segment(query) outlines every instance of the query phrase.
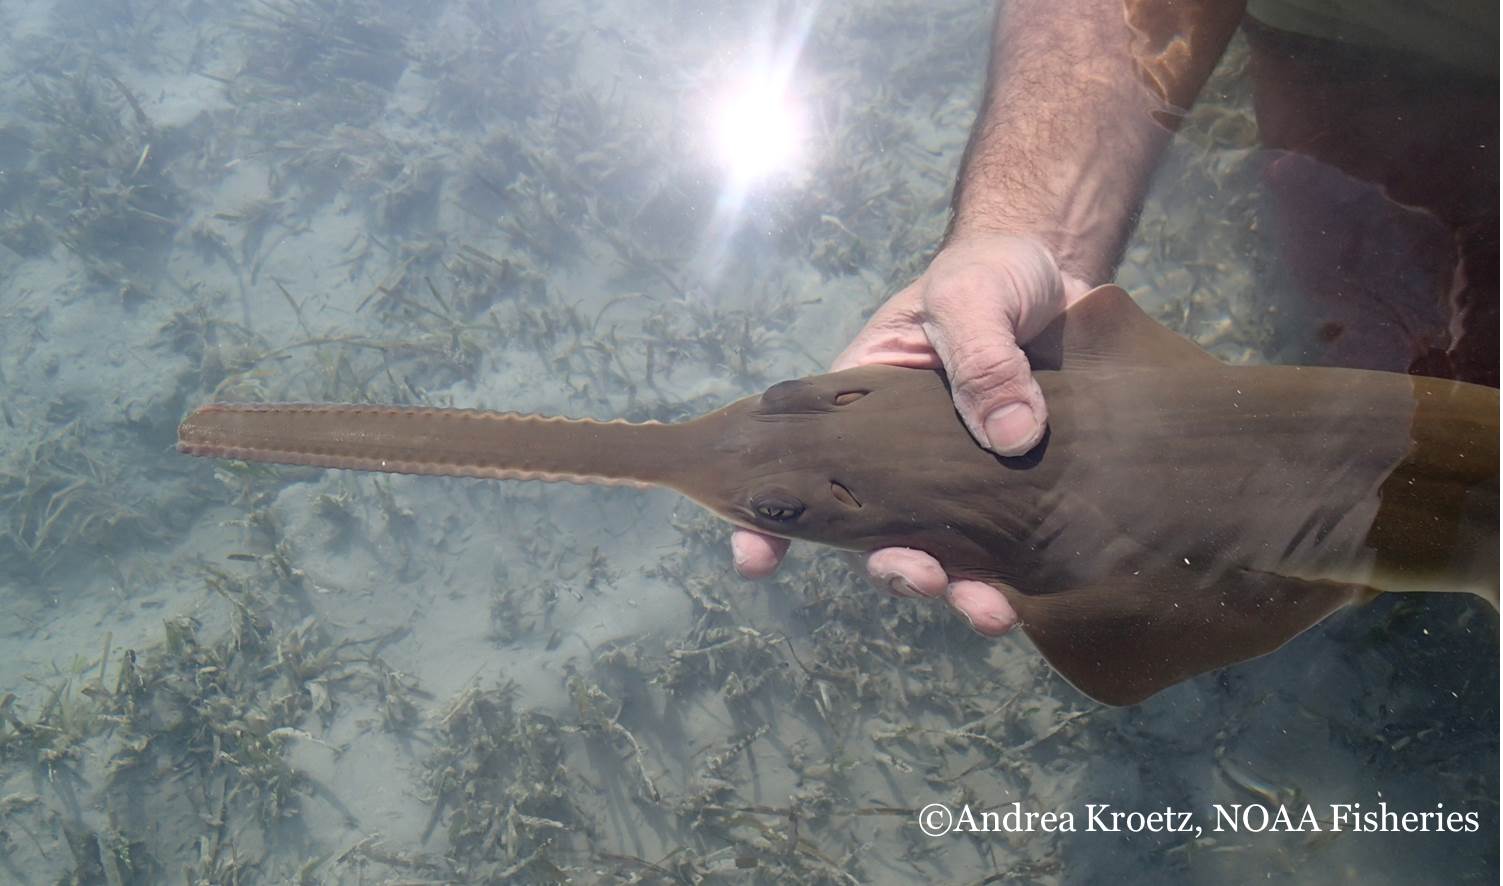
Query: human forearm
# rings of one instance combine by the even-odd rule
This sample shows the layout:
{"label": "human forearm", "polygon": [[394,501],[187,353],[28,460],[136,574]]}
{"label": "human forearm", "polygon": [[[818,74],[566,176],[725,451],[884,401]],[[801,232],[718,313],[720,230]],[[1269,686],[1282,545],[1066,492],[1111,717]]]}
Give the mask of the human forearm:
{"label": "human forearm", "polygon": [[955,194],[949,239],[1000,233],[1036,237],[1050,249],[1062,271],[1091,286],[1111,277],[1153,170],[1172,130],[1215,64],[1241,17],[1242,0],[1167,3],[1159,0],[1075,0],[1004,0],[998,12],[983,105],[966,151]]}

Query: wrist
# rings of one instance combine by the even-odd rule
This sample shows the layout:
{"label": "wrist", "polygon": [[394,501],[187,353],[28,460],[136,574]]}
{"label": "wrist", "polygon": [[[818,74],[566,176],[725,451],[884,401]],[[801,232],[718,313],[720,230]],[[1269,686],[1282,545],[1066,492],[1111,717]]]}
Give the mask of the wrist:
{"label": "wrist", "polygon": [[1049,264],[1063,284],[1063,298],[1065,306],[1072,304],[1092,288],[1110,281],[1114,272],[1114,263],[1110,257],[1116,250],[1108,248],[1093,248],[1088,242],[1059,225],[996,219],[984,219],[966,223],[954,222],[946,235],[943,246],[1005,240],[1025,240],[1034,244],[1049,257]]}
{"label": "wrist", "polygon": [[[1110,281],[1136,219],[1152,170],[1168,137],[1168,132],[1141,118],[1135,125],[1103,126],[1040,157],[1040,152],[1009,144],[1013,139],[999,137],[981,147],[969,168],[961,172],[946,240],[1013,236],[1033,238],[1045,246],[1061,273],[1087,289]],[[1014,158],[1013,173],[1002,177],[995,174],[1007,155]],[[1114,129],[1114,138],[1100,130]],[[1015,158],[1028,160],[1025,166]]]}

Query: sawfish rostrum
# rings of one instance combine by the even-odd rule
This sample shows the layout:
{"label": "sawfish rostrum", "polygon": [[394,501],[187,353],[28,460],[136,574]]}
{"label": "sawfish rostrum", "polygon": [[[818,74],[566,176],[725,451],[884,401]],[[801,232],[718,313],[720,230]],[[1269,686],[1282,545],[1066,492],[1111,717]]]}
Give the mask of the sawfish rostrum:
{"label": "sawfish rostrum", "polygon": [[210,404],[192,413],[179,427],[179,450],[192,455],[396,473],[655,485],[674,489],[738,526],[855,551],[899,545],[928,552],[953,576],[988,582],[1001,589],[1020,616],[1022,628],[1056,670],[1087,695],[1110,704],[1131,704],[1189,676],[1271,652],[1333,611],[1382,591],[1474,592],[1496,602],[1498,587],[1498,391],[1453,381],[1345,369],[1225,365],[1147,317],[1120,288],[1099,287],[1054,322],[1027,350],[1052,412],[1047,438],[1027,456],[1002,459],[976,445],[956,414],[942,373],[877,365],[790,381],[691,421],[675,424],[598,422],[481,411],[356,405]]}

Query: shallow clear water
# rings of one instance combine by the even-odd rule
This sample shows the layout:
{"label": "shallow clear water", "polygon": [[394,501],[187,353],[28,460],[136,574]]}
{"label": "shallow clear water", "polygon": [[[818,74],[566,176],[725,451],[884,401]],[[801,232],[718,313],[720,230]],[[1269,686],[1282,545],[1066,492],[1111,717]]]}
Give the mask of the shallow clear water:
{"label": "shallow clear water", "polygon": [[[665,492],[361,475],[206,463],[171,452],[177,420],[208,399],[391,401],[668,421],[825,367],[879,302],[921,271],[939,236],[985,68],[989,10],[981,3],[837,3],[772,23],[759,8],[688,4],[274,2],[252,6],[63,2],[7,5],[0,122],[0,708],[0,878],[23,882],[364,882],[594,879],[885,882],[1023,879],[1045,882],[1497,881],[1497,616],[1472,599],[1391,598],[1339,615],[1273,656],[1184,683],[1131,709],[1100,708],[1050,673],[1024,638],[983,641],[943,610],[871,592],[833,553],[800,546],[775,580],[753,585],[732,577],[725,526]],[[1153,314],[1233,362],[1277,359],[1294,346],[1267,306],[1290,302],[1251,112],[1247,43],[1238,37],[1166,157],[1118,277]],[[732,190],[717,120],[767,46],[804,33],[790,85],[799,109],[786,159],[775,118],[729,139],[770,138],[749,160],[787,163]],[[1476,814],[1474,833],[1215,832],[1217,807],[1261,802],[1330,824],[1332,804]],[[917,811],[928,805],[1072,815],[1075,828],[925,837]],[[1119,813],[1186,812],[1197,832],[1091,830]]]}

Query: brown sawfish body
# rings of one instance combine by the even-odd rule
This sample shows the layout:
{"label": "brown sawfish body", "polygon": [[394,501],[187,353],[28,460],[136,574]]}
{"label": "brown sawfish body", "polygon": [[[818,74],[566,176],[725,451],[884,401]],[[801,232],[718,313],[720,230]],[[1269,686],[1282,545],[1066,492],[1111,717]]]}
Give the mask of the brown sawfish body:
{"label": "brown sawfish body", "polygon": [[179,430],[179,449],[188,454],[350,469],[488,478],[621,482],[671,487],[737,525],[855,551],[900,545],[933,554],[952,577],[983,580],[1001,588],[1021,616],[1022,628],[1059,672],[1089,696],[1113,704],[1129,704],[1194,674],[1267,653],[1347,603],[1381,591],[1468,591],[1498,599],[1498,391],[1457,382],[1357,370],[1227,366],[1148,318],[1116,287],[1101,287],[1068,311],[1027,349],[1052,412],[1047,437],[1027,456],[1001,459],[977,446],[957,416],[941,373],[875,366],[786,382],[693,421],[676,424],[630,424],[429,408],[285,404],[208,405],[189,416]]}

